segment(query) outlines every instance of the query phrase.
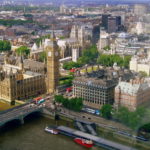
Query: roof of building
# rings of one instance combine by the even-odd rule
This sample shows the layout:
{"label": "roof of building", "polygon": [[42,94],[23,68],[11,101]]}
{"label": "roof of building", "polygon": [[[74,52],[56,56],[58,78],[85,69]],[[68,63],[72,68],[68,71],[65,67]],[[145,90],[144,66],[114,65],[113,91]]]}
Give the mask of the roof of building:
{"label": "roof of building", "polygon": [[23,74],[26,76],[30,77],[41,76],[41,74],[36,72],[28,71],[27,71]]}
{"label": "roof of building", "polygon": [[131,36],[127,33],[123,32],[119,34],[118,37],[119,38],[129,38]]}
{"label": "roof of building", "polygon": [[24,68],[27,69],[33,70],[42,69],[43,68],[44,70],[45,64],[44,63],[36,61],[29,59],[25,59],[24,62]]}
{"label": "roof of building", "polygon": [[79,77],[76,77],[74,82],[81,84],[84,84],[88,86],[98,87],[101,88],[101,87],[108,88],[113,86],[117,83],[113,80],[109,79],[105,79],[91,78],[87,78],[83,76]]}
{"label": "roof of building", "polygon": [[83,84],[91,86],[95,86],[102,87],[100,86],[107,88],[112,87],[117,85],[115,84],[117,84],[120,77],[125,81],[129,81],[130,79],[134,78],[134,74],[130,71],[126,69],[119,70],[115,70],[112,68],[107,68],[105,69],[101,69],[97,71],[93,71],[92,73],[87,73],[83,76],[79,76],[74,79],[74,83]]}
{"label": "roof of building", "polygon": [[134,81],[130,82],[120,81],[122,82],[118,82],[120,83],[116,86],[116,90],[117,89],[121,90],[121,93],[126,93],[133,96],[134,95],[136,95],[140,90],[140,92],[145,91],[145,90],[150,89],[150,84],[147,82],[138,82],[134,83]]}

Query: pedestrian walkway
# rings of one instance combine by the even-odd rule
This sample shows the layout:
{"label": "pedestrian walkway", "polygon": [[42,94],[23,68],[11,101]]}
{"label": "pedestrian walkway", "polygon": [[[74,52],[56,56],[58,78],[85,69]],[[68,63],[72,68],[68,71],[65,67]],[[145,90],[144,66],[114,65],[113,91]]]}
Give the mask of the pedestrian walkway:
{"label": "pedestrian walkway", "polygon": [[95,131],[91,125],[86,125],[87,128],[89,132],[93,135],[97,135],[96,131]]}
{"label": "pedestrian walkway", "polygon": [[83,132],[87,132],[86,131],[83,126],[80,122],[75,122],[76,125],[79,129],[80,130]]}

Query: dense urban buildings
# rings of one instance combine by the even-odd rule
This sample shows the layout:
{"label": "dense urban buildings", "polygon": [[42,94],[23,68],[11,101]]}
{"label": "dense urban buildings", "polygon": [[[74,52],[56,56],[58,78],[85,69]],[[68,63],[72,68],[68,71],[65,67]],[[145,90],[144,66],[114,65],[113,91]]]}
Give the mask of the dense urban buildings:
{"label": "dense urban buildings", "polygon": [[111,33],[119,31],[121,24],[121,16],[112,16],[109,14],[103,14],[102,17],[102,25],[108,33]]}
{"label": "dense urban buildings", "polygon": [[143,72],[147,74],[149,77],[150,73],[150,52],[149,51],[146,53],[142,52],[144,53],[140,53],[138,54],[133,56],[130,62],[130,70],[132,70],[136,72]]}
{"label": "dense urban buildings", "polygon": [[[9,60],[10,58],[5,55],[4,64],[1,65],[1,69],[0,78],[1,79],[0,84],[0,97],[12,103],[13,105],[15,102],[15,100],[21,100],[28,99],[32,97],[47,93],[53,93],[55,92],[58,85],[59,79],[59,51],[58,47],[54,33],[53,34],[53,38],[51,35],[51,39],[45,47],[45,51],[47,52],[47,67],[44,65],[42,63],[30,60],[24,60],[22,55],[18,58],[15,58],[13,55],[14,59],[17,63],[19,59],[18,65],[15,65],[11,64]],[[44,70],[46,69],[47,71]]]}
{"label": "dense urban buildings", "polygon": [[[76,131],[82,136],[89,136],[84,139],[90,140],[87,144],[92,143],[91,146],[95,145],[100,141],[95,141],[99,135],[98,129],[103,131],[104,138],[100,145],[107,149],[108,143],[113,150],[117,144],[121,150],[133,148],[122,148],[121,144],[112,143],[118,140],[122,143],[124,142],[136,148],[149,149],[149,142],[146,142],[150,135],[148,132],[150,131],[150,112],[149,108],[150,104],[150,26],[150,4],[142,1],[128,0],[63,0],[1,0],[0,7],[0,127],[4,132],[12,132],[11,131],[13,123],[18,124],[18,122],[22,124],[27,120],[34,121],[27,127],[33,130],[24,130],[27,126],[21,126],[22,132],[17,132],[13,129],[13,134],[0,135],[0,149],[29,149],[40,150],[39,144],[44,141],[45,147],[41,145],[43,149],[51,147],[51,149],[60,149],[68,146],[74,150],[74,145],[70,142],[62,142],[61,146],[57,148],[57,140],[50,139],[51,143],[47,142],[47,137],[41,128],[47,124],[47,119],[42,118],[41,115],[45,114],[58,121],[54,122],[65,125],[69,127],[57,127],[68,131],[72,131],[68,118],[74,123],[74,127],[83,131]],[[45,130],[54,134],[57,132],[63,133],[61,130],[57,131],[46,127]],[[108,136],[113,134],[112,141],[103,143]],[[29,144],[25,146],[23,141],[28,139]],[[10,125],[11,127],[8,131],[2,129]],[[36,116],[36,120],[29,119]],[[59,119],[64,119],[68,121],[59,121]],[[111,134],[108,135],[108,129]],[[88,131],[88,134],[83,133]]]}
{"label": "dense urban buildings", "polygon": [[122,79],[128,81],[134,77],[133,73],[128,70],[114,70],[117,68],[113,67],[115,68],[109,68],[101,69],[97,71],[93,71],[92,73],[88,73],[88,72],[84,75],[80,75],[75,78],[73,82],[73,94],[75,97],[79,97],[83,98],[84,102],[84,104],[90,107],[96,108],[100,108],[102,105],[107,104],[113,104],[114,100],[114,91],[115,87],[118,83],[119,78],[122,77]]}
{"label": "dense urban buildings", "polygon": [[25,71],[24,69],[23,60],[21,56],[19,66],[11,65],[12,64],[7,64],[7,62],[2,66],[0,76],[0,98],[8,101],[12,103],[10,104],[15,104],[15,100],[21,100],[36,96],[42,94],[46,92],[45,77],[45,76],[40,73],[38,73],[30,71]]}

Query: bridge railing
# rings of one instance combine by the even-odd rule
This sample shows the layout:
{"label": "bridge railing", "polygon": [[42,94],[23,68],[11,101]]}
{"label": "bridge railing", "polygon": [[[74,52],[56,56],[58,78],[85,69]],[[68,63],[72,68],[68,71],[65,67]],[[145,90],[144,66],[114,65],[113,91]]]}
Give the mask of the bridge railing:
{"label": "bridge railing", "polygon": [[0,115],[4,114],[11,111],[25,106],[29,104],[31,102],[27,102],[27,103],[17,106],[13,108],[11,108],[7,110],[0,112]]}

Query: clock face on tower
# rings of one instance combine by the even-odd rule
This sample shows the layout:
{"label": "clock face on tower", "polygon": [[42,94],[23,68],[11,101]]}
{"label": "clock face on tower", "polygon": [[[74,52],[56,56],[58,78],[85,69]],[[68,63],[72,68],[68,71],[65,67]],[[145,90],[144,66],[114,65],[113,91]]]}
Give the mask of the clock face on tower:
{"label": "clock face on tower", "polygon": [[51,57],[51,52],[48,52],[48,56]]}
{"label": "clock face on tower", "polygon": [[55,55],[56,56],[58,56],[58,52],[56,50]]}

